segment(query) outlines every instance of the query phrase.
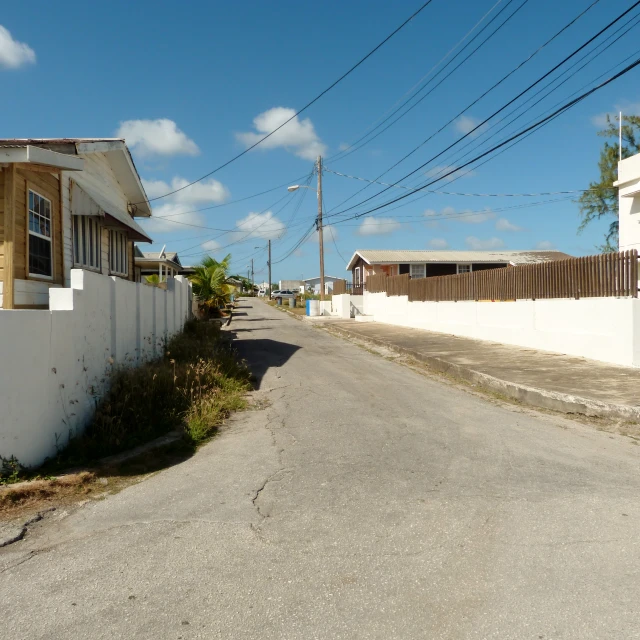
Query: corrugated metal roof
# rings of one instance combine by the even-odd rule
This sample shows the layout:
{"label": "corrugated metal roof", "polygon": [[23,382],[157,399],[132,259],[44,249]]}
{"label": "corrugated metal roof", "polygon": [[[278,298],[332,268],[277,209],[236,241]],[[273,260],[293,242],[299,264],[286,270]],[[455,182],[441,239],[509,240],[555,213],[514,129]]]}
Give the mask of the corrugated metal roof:
{"label": "corrugated metal roof", "polygon": [[[153,259],[158,260],[161,254],[158,252],[142,252],[142,257],[149,259]],[[167,259],[173,261],[176,257],[178,255],[177,252],[166,252],[165,250],[164,257]]]}
{"label": "corrugated metal roof", "polygon": [[115,142],[117,141],[124,142],[124,139],[120,138],[31,138],[27,139],[0,139],[0,146],[5,147],[21,147],[30,145],[45,144],[76,144],[96,142]]}
{"label": "corrugated metal roof", "polygon": [[356,255],[361,256],[368,264],[423,263],[433,262],[450,263],[495,263],[502,262],[506,263],[523,264],[553,261],[573,257],[562,252],[545,250],[511,251],[439,251],[417,250],[357,250],[349,263],[348,270]]}

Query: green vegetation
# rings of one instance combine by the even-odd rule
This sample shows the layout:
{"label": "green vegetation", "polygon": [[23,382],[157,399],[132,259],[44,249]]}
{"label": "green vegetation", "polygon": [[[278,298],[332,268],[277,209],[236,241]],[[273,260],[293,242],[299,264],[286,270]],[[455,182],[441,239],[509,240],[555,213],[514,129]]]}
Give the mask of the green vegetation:
{"label": "green vegetation", "polygon": [[205,321],[190,321],[183,332],[169,341],[164,357],[136,368],[119,370],[114,374],[109,392],[98,406],[93,421],[82,434],[71,438],[68,444],[47,467],[62,468],[79,465],[132,448],[172,431],[182,432],[186,441],[194,446],[213,435],[224,418],[232,411],[242,409],[246,403],[245,395],[250,388],[250,374],[244,363],[239,362],[229,342],[225,339],[216,323]]}
{"label": "green vegetation", "polygon": [[200,307],[208,317],[219,315],[219,311],[231,302],[231,296],[235,289],[234,285],[230,283],[229,266],[232,254],[228,254],[221,262],[209,256],[205,257],[200,264],[195,267],[195,273],[189,277],[192,284],[194,296],[198,299]]}
{"label": "green vegetation", "polygon": [[[578,200],[582,221],[579,228],[579,233],[592,221],[604,218],[610,220],[610,224],[605,236],[605,244],[597,248],[604,252],[618,251],[618,197],[617,188],[613,187],[613,182],[617,180],[617,166],[619,158],[618,138],[619,134],[619,122],[606,115],[607,127],[597,135],[607,138],[613,138],[616,142],[605,141],[598,164],[601,178],[588,184],[590,191],[585,191]],[[622,137],[623,142],[622,151],[622,158],[624,159],[640,152],[640,116],[623,116]]]}

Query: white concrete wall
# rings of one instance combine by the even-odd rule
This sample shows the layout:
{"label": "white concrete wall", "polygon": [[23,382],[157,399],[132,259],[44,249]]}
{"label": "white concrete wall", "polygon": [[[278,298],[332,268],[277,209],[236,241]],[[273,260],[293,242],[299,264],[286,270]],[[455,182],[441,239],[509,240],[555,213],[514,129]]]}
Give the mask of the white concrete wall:
{"label": "white concrete wall", "polygon": [[523,300],[512,302],[408,302],[407,296],[387,296],[383,293],[364,293],[364,314],[373,316],[374,321],[484,340],[561,353],[627,366],[640,366],[640,300],[629,298],[585,298],[581,299]]}
{"label": "white concrete wall", "polygon": [[56,442],[64,445],[70,432],[80,432],[86,425],[98,401],[108,388],[109,379],[114,368],[133,366],[160,355],[164,339],[180,331],[191,312],[191,285],[181,275],[169,281],[167,290],[80,270],[71,270],[71,288],[50,289],[50,310],[0,310],[0,352],[2,359],[0,370],[0,455],[7,457],[14,454],[23,465],[36,465],[56,452]]}

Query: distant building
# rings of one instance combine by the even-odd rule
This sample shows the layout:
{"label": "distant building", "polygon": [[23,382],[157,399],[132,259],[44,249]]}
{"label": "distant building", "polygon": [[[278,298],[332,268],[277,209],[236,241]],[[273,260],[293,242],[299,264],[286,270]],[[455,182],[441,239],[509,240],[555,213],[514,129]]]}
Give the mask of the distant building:
{"label": "distant building", "polygon": [[[311,291],[317,294],[320,293],[320,276],[306,279],[303,282],[306,290]],[[332,290],[333,290],[333,283],[337,280],[343,280],[343,278],[325,275],[324,279],[325,281],[325,294]]]}
{"label": "distant building", "polygon": [[280,290],[304,290],[305,282],[302,280],[280,280],[278,288]]}
{"label": "distant building", "polygon": [[390,276],[408,274],[414,279],[436,276],[448,275],[528,264],[546,262],[571,258],[568,254],[557,251],[541,250],[517,251],[439,251],[414,250],[356,250],[347,266],[347,270],[352,272],[354,288],[362,288],[368,276],[382,274]]}

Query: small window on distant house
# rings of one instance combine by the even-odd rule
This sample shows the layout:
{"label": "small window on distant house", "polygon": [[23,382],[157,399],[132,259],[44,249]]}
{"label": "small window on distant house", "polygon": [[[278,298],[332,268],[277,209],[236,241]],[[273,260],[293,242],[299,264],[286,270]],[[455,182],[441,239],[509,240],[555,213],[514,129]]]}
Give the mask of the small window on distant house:
{"label": "small window on distant house", "polygon": [[101,266],[101,226],[97,218],[90,216],[73,216],[74,263],[77,266],[100,270]]}
{"label": "small window on distant house", "polygon": [[127,237],[125,233],[118,231],[110,230],[110,237],[109,249],[110,261],[110,272],[119,275],[128,275],[128,250]]}
{"label": "small window on distant house", "polygon": [[355,285],[358,286],[361,284],[361,278],[360,271],[360,267],[357,267],[355,270]]}
{"label": "small window on distant house", "polygon": [[459,274],[464,273],[468,273],[472,271],[472,268],[470,264],[458,264],[457,267],[457,273]]}
{"label": "small window on distant house", "polygon": [[410,264],[410,276],[412,279],[425,278],[426,276],[426,264]]}
{"label": "small window on distant house", "polygon": [[38,277],[53,278],[52,245],[52,230],[51,201],[33,191],[29,190],[28,195],[29,201],[28,205],[29,209],[28,257],[29,261],[29,275]]}

